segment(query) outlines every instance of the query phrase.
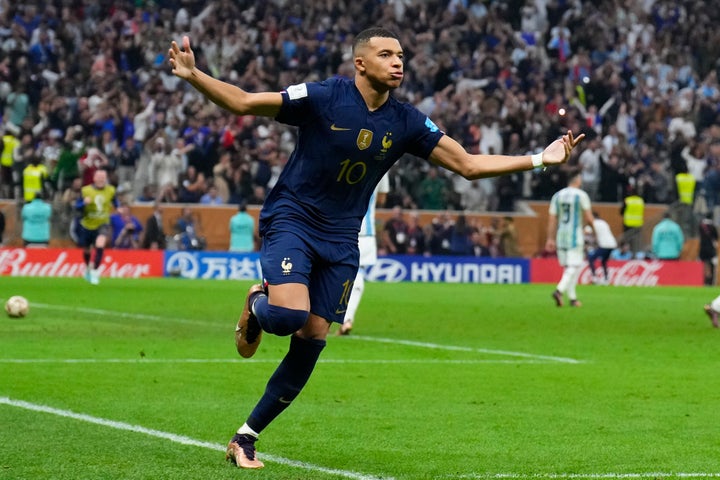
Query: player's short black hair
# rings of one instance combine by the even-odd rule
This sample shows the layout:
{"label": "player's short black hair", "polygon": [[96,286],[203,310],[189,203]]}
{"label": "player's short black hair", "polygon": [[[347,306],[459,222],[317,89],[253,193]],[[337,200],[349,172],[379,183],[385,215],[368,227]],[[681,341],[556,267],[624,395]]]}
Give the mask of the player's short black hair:
{"label": "player's short black hair", "polygon": [[372,27],[362,31],[356,35],[353,43],[352,50],[354,55],[357,48],[361,45],[368,43],[370,39],[374,37],[387,38],[393,38],[399,41],[398,36],[390,30],[380,27]]}

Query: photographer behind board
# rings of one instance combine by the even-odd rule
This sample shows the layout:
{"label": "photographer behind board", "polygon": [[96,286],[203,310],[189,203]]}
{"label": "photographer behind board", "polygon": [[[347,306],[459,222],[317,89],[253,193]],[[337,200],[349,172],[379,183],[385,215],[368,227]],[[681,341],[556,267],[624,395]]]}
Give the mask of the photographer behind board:
{"label": "photographer behind board", "polygon": [[118,207],[116,212],[110,218],[110,222],[112,230],[112,239],[111,244],[113,248],[120,249],[132,249],[139,248],[140,244],[140,235],[143,229],[141,224],[138,218],[131,214],[130,209],[128,204],[124,203]]}

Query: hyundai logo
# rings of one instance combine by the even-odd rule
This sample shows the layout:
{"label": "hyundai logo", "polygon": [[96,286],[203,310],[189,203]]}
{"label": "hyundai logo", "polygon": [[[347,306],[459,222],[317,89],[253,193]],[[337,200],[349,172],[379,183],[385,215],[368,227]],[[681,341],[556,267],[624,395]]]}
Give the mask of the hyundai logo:
{"label": "hyundai logo", "polygon": [[372,281],[399,282],[405,280],[407,273],[407,269],[401,262],[387,258],[380,258],[375,265],[372,266],[367,273],[367,280]]}

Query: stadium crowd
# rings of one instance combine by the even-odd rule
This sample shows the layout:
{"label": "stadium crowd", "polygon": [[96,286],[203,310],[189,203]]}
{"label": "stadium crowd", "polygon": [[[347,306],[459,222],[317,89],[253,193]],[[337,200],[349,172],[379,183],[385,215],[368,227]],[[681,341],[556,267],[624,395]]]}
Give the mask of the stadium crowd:
{"label": "stadium crowd", "polygon": [[294,83],[353,73],[351,46],[354,34],[370,25],[381,25],[398,32],[405,49],[406,76],[395,95],[414,104],[472,152],[518,154],[535,153],[567,129],[587,132],[588,137],[568,166],[470,182],[412,157],[403,158],[390,172],[391,189],[385,208],[486,211],[512,211],[518,199],[546,200],[565,184],[567,168],[582,168],[583,184],[593,201],[620,202],[630,187],[650,203],[672,203],[677,197],[674,174],[689,171],[697,181],[699,195],[711,210],[720,200],[720,88],[718,81],[720,50],[720,10],[705,8],[703,1],[459,0],[267,0],[213,0],[100,1],[76,0],[21,2],[0,1],[0,101],[3,105],[0,198],[23,199],[23,191],[41,176],[59,211],[68,217],[73,198],[99,167],[107,169],[124,200],[219,204],[262,204],[294,146],[295,130],[261,118],[231,116],[210,103],[171,74],[166,58],[170,40],[190,35],[200,68],[251,91],[280,90]]}

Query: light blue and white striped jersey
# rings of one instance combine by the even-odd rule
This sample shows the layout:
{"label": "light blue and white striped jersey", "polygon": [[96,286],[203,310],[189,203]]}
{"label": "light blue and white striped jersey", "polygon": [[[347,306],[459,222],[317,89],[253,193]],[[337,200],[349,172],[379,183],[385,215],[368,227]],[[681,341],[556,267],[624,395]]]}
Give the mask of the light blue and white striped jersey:
{"label": "light blue and white striped jersey", "polygon": [[385,174],[377,185],[371,196],[366,214],[363,218],[359,234],[361,236],[376,236],[375,214],[377,197],[378,193],[389,193],[389,179],[387,174]]}
{"label": "light blue and white striped jersey", "polygon": [[566,187],[554,194],[550,203],[549,214],[557,216],[557,224],[556,245],[557,249],[567,249],[582,248],[584,244],[583,228],[584,216],[583,212],[591,210],[591,202],[589,196],[584,190],[574,187]]}

